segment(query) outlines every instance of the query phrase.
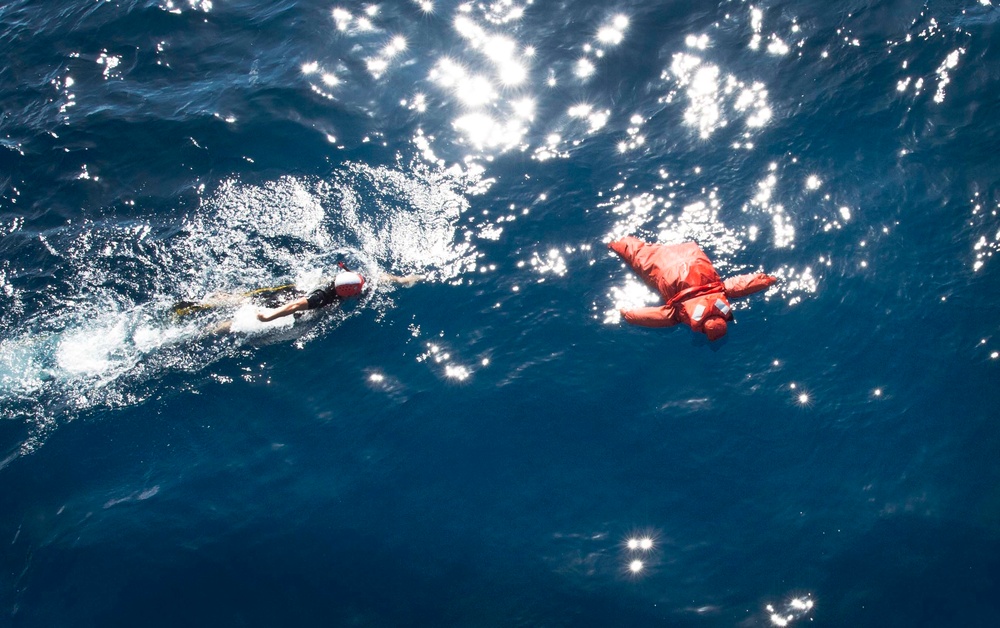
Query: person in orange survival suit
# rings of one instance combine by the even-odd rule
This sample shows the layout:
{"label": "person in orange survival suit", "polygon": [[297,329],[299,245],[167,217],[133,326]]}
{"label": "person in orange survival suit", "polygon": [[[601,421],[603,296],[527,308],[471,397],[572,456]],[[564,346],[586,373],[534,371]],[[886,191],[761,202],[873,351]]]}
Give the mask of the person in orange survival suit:
{"label": "person in orange survival suit", "polygon": [[695,242],[670,245],[645,243],[632,235],[607,244],[609,248],[619,254],[647,283],[661,294],[665,301],[665,305],[620,310],[626,321],[632,324],[651,327],[667,327],[683,322],[697,332],[705,333],[711,342],[727,334],[727,321],[734,320],[729,299],[743,297],[766,289],[778,280],[774,277],[761,272],[737,276],[722,281],[708,257]]}

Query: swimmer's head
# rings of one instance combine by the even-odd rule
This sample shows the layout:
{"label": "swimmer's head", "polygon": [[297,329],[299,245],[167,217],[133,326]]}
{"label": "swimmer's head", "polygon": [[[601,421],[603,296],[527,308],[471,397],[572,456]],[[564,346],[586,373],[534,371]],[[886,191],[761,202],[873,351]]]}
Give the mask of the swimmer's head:
{"label": "swimmer's head", "polygon": [[724,336],[727,332],[727,324],[725,319],[718,316],[707,318],[703,326],[703,330],[711,342],[714,341]]}
{"label": "swimmer's head", "polygon": [[365,281],[363,276],[355,272],[340,272],[335,276],[334,283],[335,292],[340,297],[352,297],[360,295],[363,289]]}

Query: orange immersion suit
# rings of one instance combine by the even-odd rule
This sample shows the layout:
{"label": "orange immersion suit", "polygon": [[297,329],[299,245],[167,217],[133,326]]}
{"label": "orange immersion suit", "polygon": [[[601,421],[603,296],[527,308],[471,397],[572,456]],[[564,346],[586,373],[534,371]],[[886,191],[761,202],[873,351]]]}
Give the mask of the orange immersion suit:
{"label": "orange immersion suit", "polygon": [[665,301],[665,305],[620,310],[626,321],[632,324],[653,327],[666,327],[681,323],[689,325],[694,331],[704,333],[713,341],[726,334],[726,322],[733,319],[729,298],[743,297],[766,289],[778,280],[774,277],[761,272],[737,276],[722,281],[708,257],[696,243],[688,242],[674,245],[648,244],[633,236],[628,237],[609,243],[608,247],[623,257],[641,277],[661,294]]}

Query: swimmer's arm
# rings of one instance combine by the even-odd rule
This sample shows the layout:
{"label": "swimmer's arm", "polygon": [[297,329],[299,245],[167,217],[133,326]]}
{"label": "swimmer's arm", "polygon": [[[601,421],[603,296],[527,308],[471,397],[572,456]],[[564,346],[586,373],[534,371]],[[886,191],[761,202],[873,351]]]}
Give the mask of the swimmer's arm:
{"label": "swimmer's arm", "polygon": [[[381,273],[379,276],[379,282],[381,282],[409,287],[425,279],[427,276],[419,274],[397,275],[389,273]],[[335,282],[335,277],[324,277],[319,283],[323,285],[331,285]]]}
{"label": "swimmer's arm", "polygon": [[307,297],[301,297],[286,304],[276,309],[271,310],[267,312],[257,312],[257,318],[259,321],[266,322],[295,313],[299,311],[308,309],[309,306]]}

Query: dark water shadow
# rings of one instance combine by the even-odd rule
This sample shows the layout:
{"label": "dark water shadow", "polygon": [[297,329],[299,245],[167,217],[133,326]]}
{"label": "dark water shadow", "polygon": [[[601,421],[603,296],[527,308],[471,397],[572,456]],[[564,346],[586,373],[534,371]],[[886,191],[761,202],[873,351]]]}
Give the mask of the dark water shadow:
{"label": "dark water shadow", "polygon": [[959,521],[935,519],[911,515],[902,515],[882,520],[849,549],[830,558],[826,570],[828,582],[817,587],[820,597],[813,626],[878,626],[883,627],[994,626],[1000,614],[1000,536],[997,532],[971,526]]}

